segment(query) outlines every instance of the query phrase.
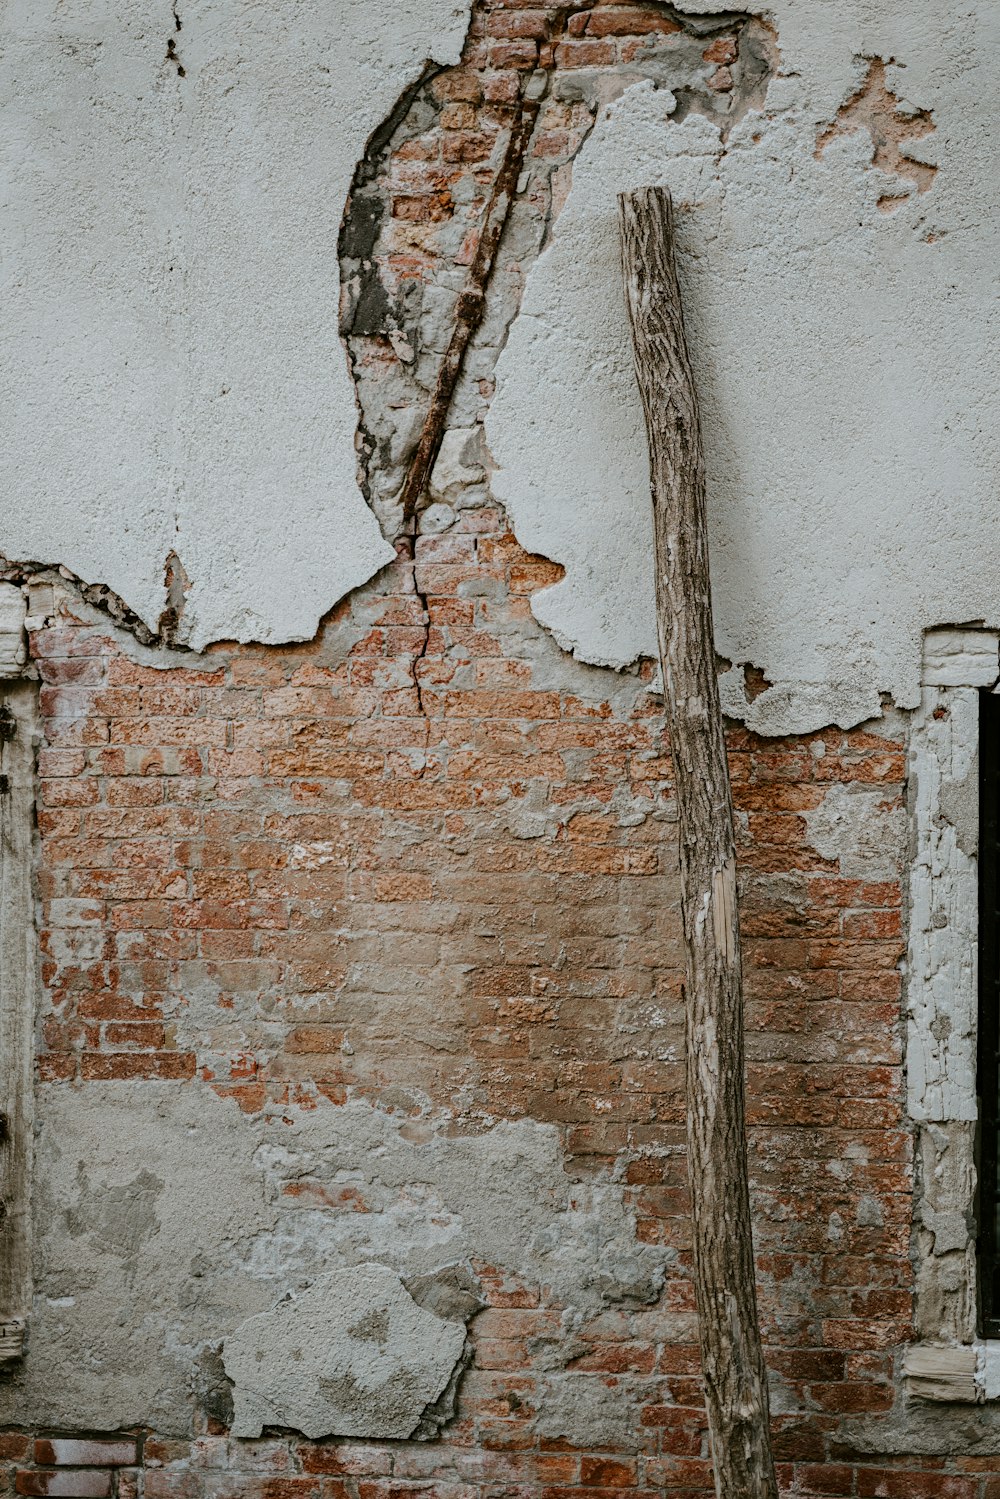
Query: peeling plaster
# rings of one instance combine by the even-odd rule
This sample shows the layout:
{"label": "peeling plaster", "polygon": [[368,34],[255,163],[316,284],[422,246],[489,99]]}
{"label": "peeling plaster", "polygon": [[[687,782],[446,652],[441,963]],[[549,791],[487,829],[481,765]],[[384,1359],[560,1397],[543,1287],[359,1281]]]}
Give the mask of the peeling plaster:
{"label": "peeling plaster", "polygon": [[226,1339],[223,1352],[224,1369],[234,1384],[234,1436],[258,1438],[266,1425],[293,1428],[312,1438],[332,1436],[407,1439],[418,1430],[425,1409],[438,1401],[462,1356],[466,1337],[465,1321],[446,1320],[418,1306],[393,1270],[372,1264],[327,1273],[304,1292],[245,1322]]}
{"label": "peeling plaster", "polygon": [[189,577],[181,638],[197,648],[215,639],[280,641],[312,637],[322,614],[394,556],[357,484],[355,393],[338,328],[338,233],[355,166],[369,137],[428,61],[457,62],[468,24],[469,0],[349,0],[307,14],[294,0],[183,0],[181,34],[170,0],[139,7],[124,0],[13,0],[0,27],[0,159],[7,188],[2,228],[5,277],[0,477],[7,500],[0,528],[0,553],[11,559],[57,560],[87,582],[107,584],[154,631],[165,605],[164,562],[172,553]]}
{"label": "peeling plaster", "polygon": [[[875,14],[861,1],[819,10],[798,0],[777,0],[771,10],[783,61],[761,112],[749,114],[723,142],[718,124],[694,113],[675,124],[672,94],[643,83],[605,110],[574,165],[573,185],[548,248],[535,264],[503,356],[486,432],[498,469],[493,480],[523,544],[565,566],[566,577],[532,599],[537,618],[582,659],[617,667],[656,653],[646,441],[632,368],[619,265],[615,194],[632,186],[664,182],[679,202],[679,272],[702,409],[708,470],[717,650],[736,664],[725,710],[770,735],[877,717],[884,693],[906,708],[918,704],[921,629],[950,617],[1000,619],[1000,555],[993,520],[1000,438],[985,414],[998,402],[997,381],[978,356],[996,310],[996,284],[979,269],[998,262],[990,170],[999,113],[995,67],[1000,17],[988,9],[956,19],[929,0],[914,0]],[[883,170],[887,159],[859,114],[830,135],[839,111],[863,90],[874,59],[880,84],[910,119],[900,153],[939,168],[933,179]],[[773,685],[749,703],[739,684],[744,662],[754,662]],[[879,211],[888,193],[895,211]]]}
{"label": "peeling plaster", "polygon": [[849,878],[868,880],[894,880],[899,878],[906,856],[906,820],[904,806],[879,788],[855,783],[836,783],[831,785],[819,807],[804,814],[809,842],[824,859],[835,861],[840,874]]}
{"label": "peeling plaster", "polygon": [[[641,50],[630,61],[585,68],[555,66],[537,121],[535,138],[549,143],[539,155],[531,151],[505,226],[495,274],[489,284],[485,319],[468,349],[449,412],[450,427],[429,487],[432,504],[421,517],[420,531],[431,535],[454,521],[456,510],[482,505],[488,498],[480,426],[497,358],[519,306],[525,273],[537,258],[563,202],[579,146],[592,127],[600,106],[643,77],[675,87],[684,109],[718,118],[724,131],[764,94],[773,64],[771,34],[765,24],[740,10],[688,21],[680,31],[646,37]],[[416,142],[436,122],[440,109],[433,88],[416,88],[373,138],[358,168],[341,239],[344,323],[361,409],[363,487],[388,536],[401,529],[400,493],[453,327],[471,223],[464,208],[483,188],[469,172],[450,182],[447,192],[458,211],[433,226],[434,252],[416,279],[400,275],[392,264],[401,228],[394,214],[392,180],[401,165],[396,154],[403,143]],[[737,51],[730,70],[731,91],[715,91],[709,81],[715,65],[706,60],[706,40],[723,30]],[[387,336],[398,359],[386,361],[377,345]],[[552,139],[566,133],[566,146],[553,154]]]}
{"label": "peeling plaster", "polygon": [[[928,147],[917,147],[935,128],[930,112],[910,105],[891,90],[886,83],[886,64],[880,57],[869,60],[867,73],[857,92],[838,110],[836,118],[818,138],[815,155],[819,160],[830,143],[840,136],[864,130],[872,143],[871,165],[888,174],[908,178],[920,193],[930,191],[938,167],[923,159]],[[904,186],[901,190],[885,193],[877,205],[884,211],[892,212],[905,200],[911,188]]]}
{"label": "peeling plaster", "polygon": [[[535,269],[504,355],[488,434],[500,468],[494,480],[524,543],[564,564],[566,577],[534,598],[537,616],[580,660],[618,667],[655,653],[645,446],[621,307],[613,196],[630,182],[668,181],[683,204],[680,271],[706,423],[719,652],[736,664],[723,682],[725,710],[764,734],[852,724],[879,713],[884,694],[916,704],[920,628],[939,618],[996,613],[1000,562],[983,543],[997,453],[986,412],[996,396],[976,359],[996,298],[977,268],[994,260],[983,128],[993,129],[991,55],[1000,21],[986,13],[957,23],[924,0],[873,18],[860,0],[821,14],[797,0],[773,6],[782,62],[761,109],[724,121],[694,98],[685,62],[655,57],[557,79],[557,95],[609,101],[579,158],[563,165],[551,212],[573,184],[555,224],[513,217],[506,254]],[[0,88],[0,142],[11,186],[4,222],[13,293],[7,300],[5,487],[15,497],[0,527],[0,551],[16,559],[49,558],[107,586],[154,631],[165,616],[178,643],[310,637],[328,607],[392,555],[357,486],[355,392],[336,324],[340,219],[358,162],[431,60],[457,59],[470,5],[434,0],[372,8],[352,0],[306,25],[292,0],[262,10],[245,0],[190,0],[181,14],[163,0],[140,16],[117,0],[31,8],[20,0],[5,12]],[[416,412],[410,389],[393,431],[365,406],[380,451],[363,484],[387,531]],[[426,529],[444,529],[456,504],[483,490],[477,464],[455,462]],[[507,293],[490,312],[472,364],[477,379],[489,374],[513,312]],[[389,330],[422,383],[438,349],[395,324]],[[452,291],[428,286],[423,323],[452,308]],[[752,661],[772,685],[747,695],[743,668]],[[679,9],[710,24],[714,6],[691,0]],[[460,391],[456,415],[464,432],[474,411]],[[625,87],[646,68],[653,81]]]}
{"label": "peeling plaster", "polygon": [[[621,1186],[601,1180],[578,1184],[565,1173],[558,1128],[525,1120],[464,1137],[430,1129],[421,1144],[405,1138],[403,1121],[359,1101],[267,1118],[247,1115],[203,1085],[144,1082],[39,1088],[34,1202],[36,1258],[30,1358],[0,1386],[0,1424],[74,1425],[99,1431],[144,1424],[164,1434],[190,1433],[197,1401],[222,1399],[215,1366],[219,1346],[286,1296],[300,1296],[317,1286],[324,1307],[332,1294],[323,1277],[375,1264],[403,1279],[406,1296],[433,1319],[448,1351],[446,1381],[461,1351],[457,1331],[477,1308],[475,1281],[461,1267],[474,1259],[546,1288],[555,1303],[571,1309],[568,1323],[609,1306],[644,1306],[657,1299],[671,1249],[641,1244]],[[267,1324],[270,1370],[262,1397],[284,1389],[274,1320]],[[428,1436],[450,1412],[455,1388],[449,1387],[421,1433]],[[324,1425],[322,1402],[287,1409],[288,1417]],[[228,1345],[227,1366],[242,1369],[242,1333]],[[240,1419],[248,1425],[262,1408],[247,1401]],[[430,1401],[435,1376],[421,1381],[417,1395]],[[127,1118],[127,1143],[108,1121]],[[368,1211],[345,1209],[343,1192]]]}

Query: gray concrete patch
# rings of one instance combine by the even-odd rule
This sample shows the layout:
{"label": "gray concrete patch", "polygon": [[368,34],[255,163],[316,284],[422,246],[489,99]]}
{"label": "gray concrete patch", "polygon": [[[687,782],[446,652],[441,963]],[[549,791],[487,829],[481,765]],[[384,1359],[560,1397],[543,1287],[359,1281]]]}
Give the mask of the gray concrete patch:
{"label": "gray concrete patch", "polygon": [[222,1356],[227,1376],[234,1382],[234,1436],[258,1437],[267,1426],[292,1428],[309,1437],[411,1438],[427,1407],[435,1403],[446,1387],[465,1346],[465,1321],[446,1320],[418,1306],[393,1270],[373,1264],[330,1272],[306,1291],[245,1322],[226,1339]]}
{"label": "gray concrete patch", "polygon": [[480,1304],[470,1259],[497,1267],[585,1315],[608,1305],[640,1307],[657,1295],[672,1250],[641,1244],[619,1185],[603,1181],[576,1183],[565,1173],[559,1130],[527,1119],[468,1136],[450,1135],[446,1118],[419,1144],[403,1137],[404,1122],[358,1100],[270,1117],[248,1116],[203,1085],[144,1082],[40,1087],[34,1197],[35,1288],[27,1359],[0,1386],[0,1425],[22,1422],[105,1430],[144,1424],[166,1435],[191,1433],[197,1411],[225,1412],[228,1386],[218,1363],[219,1348],[240,1328],[287,1297],[304,1297],[333,1273],[352,1275],[362,1266],[379,1266],[421,1314],[412,1354],[424,1368],[425,1329],[434,1326],[450,1353],[439,1391],[422,1381],[412,1400],[439,1401],[415,1436],[428,1436],[451,1415],[467,1323]]}

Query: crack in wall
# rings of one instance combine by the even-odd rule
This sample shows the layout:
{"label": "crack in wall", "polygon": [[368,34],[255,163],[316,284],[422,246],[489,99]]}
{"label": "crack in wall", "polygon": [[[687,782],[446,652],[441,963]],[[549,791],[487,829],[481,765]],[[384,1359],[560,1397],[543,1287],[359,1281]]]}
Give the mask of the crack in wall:
{"label": "crack in wall", "polygon": [[383,285],[374,258],[385,211],[385,201],[378,188],[394,143],[419,133],[436,115],[427,86],[444,71],[442,66],[428,62],[419,78],[404,90],[393,110],[372,134],[357,165],[338,239],[338,259],[340,267],[340,336],[352,377],[358,414],[358,483],[367,502],[371,504],[370,466],[379,446],[365,425],[359,396],[359,354],[353,341],[356,337],[381,336],[405,340],[406,317],[404,308],[396,304]]}
{"label": "crack in wall", "polygon": [[[166,59],[175,65],[178,77],[182,78],[186,76],[186,70],[182,63],[178,52],[176,36],[168,38],[167,44]],[[171,11],[173,17],[175,34],[182,30],[182,22],[179,15],[176,0]]]}
{"label": "crack in wall", "polygon": [[429,650],[431,620],[428,593],[419,586],[418,577],[417,543],[420,537],[420,515],[417,511],[412,517],[412,532],[411,549],[414,592],[421,605],[423,635],[420,647],[412,661],[412,677],[416,694],[419,714],[423,718],[425,726],[424,748],[429,745],[430,729],[429,717],[423,695],[423,686],[421,676],[421,665],[426,658]]}
{"label": "crack in wall", "polygon": [[[469,343],[485,317],[489,285],[502,239],[517,193],[527,151],[531,143],[541,105],[548,90],[549,76],[540,68],[531,74],[520,88],[512,116],[502,162],[494,178],[469,273],[456,304],[453,329],[436,379],[434,394],[400,496],[404,522],[414,514],[422,501],[443,438],[449,413]],[[549,46],[558,45],[558,32],[552,36]]]}
{"label": "crack in wall", "polygon": [[[544,34],[532,39],[534,69],[545,76],[513,183],[504,180],[508,151],[533,68],[524,51],[514,97],[491,104],[476,83],[479,73],[466,62],[452,69],[432,68],[410,88],[371,140],[357,168],[340,235],[342,301],[341,330],[358,402],[358,483],[387,535],[409,540],[409,518],[428,481],[439,441],[451,424],[479,425],[489,399],[493,367],[519,309],[526,274],[547,243],[575,161],[602,109],[634,83],[650,79],[677,98],[676,121],[698,111],[719,124],[723,150],[731,127],[751,109],[761,106],[778,64],[776,35],[767,20],[749,11],[725,11],[693,17],[664,2],[635,7],[638,31],[655,16],[668,23],[624,43],[614,63],[574,67],[574,46],[588,45],[601,13],[596,5],[551,7],[544,15]],[[493,259],[476,287],[476,324],[442,393],[441,379],[468,311],[470,247],[480,244],[497,199],[505,199]],[[449,160],[448,129],[459,119],[470,135],[495,130],[488,162]],[[489,488],[474,484],[456,499],[460,509],[486,502]],[[466,52],[493,12],[483,4],[474,10]],[[460,157],[477,143],[458,140],[452,153]]]}
{"label": "crack in wall", "polygon": [[[429,62],[370,137],[357,169],[337,238],[342,297],[340,330],[357,406],[358,482],[387,537],[403,537],[399,489],[418,438],[413,425],[425,408],[463,307],[470,248],[494,230],[496,241],[474,322],[469,324],[468,356],[441,411],[435,444],[456,420],[478,431],[489,395],[493,366],[519,308],[525,273],[545,244],[558,208],[554,177],[562,169],[564,183],[603,103],[641,77],[677,86],[682,112],[693,107],[722,122],[738,116],[759,87],[759,46],[748,41],[766,24],[749,13],[726,10],[707,16],[687,16],[669,4],[654,3],[635,9],[635,16],[660,17],[665,25],[635,39],[634,53],[624,46],[617,64],[579,68],[570,49],[595,37],[599,5],[553,6],[544,11],[544,32],[533,45],[533,60],[544,76],[543,98],[531,98],[531,71],[519,63],[478,69],[497,97],[482,98],[479,110],[449,97],[449,87],[470,64],[451,67]],[[156,621],[147,623],[109,584],[86,582],[64,566],[30,557],[0,564],[0,576],[21,584],[39,579],[52,567],[88,603],[149,649],[186,649],[178,638],[189,582],[176,556],[168,559],[164,605]],[[436,194],[406,203],[394,178],[401,146],[441,134],[444,114],[457,108],[470,115],[469,127],[493,136],[491,161],[462,159]],[[414,233],[427,247],[415,275],[406,274],[393,243],[408,211],[417,213]],[[450,509],[485,503],[489,495],[486,475],[458,487]],[[167,55],[183,75],[179,46],[184,26],[179,0],[173,0]],[[503,141],[517,125],[519,113],[530,118],[518,153],[496,170]],[[471,56],[487,16],[505,12],[480,3],[473,9],[466,49]],[[567,120],[572,124],[565,150],[552,141]],[[388,367],[389,385],[374,389]],[[436,448],[425,467],[429,479]],[[507,86],[520,84],[515,100]],[[433,529],[447,528],[448,514]]]}

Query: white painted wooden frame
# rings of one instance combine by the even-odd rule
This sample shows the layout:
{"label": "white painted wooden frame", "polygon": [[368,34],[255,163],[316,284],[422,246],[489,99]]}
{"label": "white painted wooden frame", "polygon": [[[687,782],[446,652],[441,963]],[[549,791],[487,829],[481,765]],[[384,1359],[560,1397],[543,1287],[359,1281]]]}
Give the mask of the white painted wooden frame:
{"label": "white painted wooden frame", "polygon": [[914,1125],[915,1173],[914,1240],[917,1342],[906,1350],[904,1368],[908,1393],[926,1400],[976,1402],[1000,1397],[1000,1344],[977,1339],[976,1263],[974,1210],[977,1103],[978,955],[979,693],[996,689],[1000,676],[1000,636],[991,630],[946,628],[925,635],[921,701],[910,726],[909,777],[912,838],[908,946],[906,1078],[908,1113]]}

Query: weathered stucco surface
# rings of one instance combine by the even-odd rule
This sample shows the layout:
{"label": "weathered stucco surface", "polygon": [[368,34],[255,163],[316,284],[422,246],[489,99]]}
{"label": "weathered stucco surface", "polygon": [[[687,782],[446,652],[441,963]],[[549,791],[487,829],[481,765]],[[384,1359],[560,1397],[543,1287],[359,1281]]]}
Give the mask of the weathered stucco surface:
{"label": "weathered stucco surface", "polygon": [[[997,400],[996,377],[981,360],[997,310],[996,229],[991,203],[998,111],[996,58],[1000,13],[987,6],[961,16],[928,0],[885,6],[778,0],[771,8],[783,61],[760,114],[752,112],[723,140],[719,125],[694,112],[675,124],[670,92],[638,84],[604,112],[574,165],[573,186],[549,248],[537,261],[502,359],[486,432],[499,470],[493,478],[523,544],[565,565],[566,577],[533,600],[537,616],[584,659],[619,666],[655,650],[648,471],[618,266],[616,193],[635,185],[666,183],[679,202],[680,278],[702,406],[708,467],[718,651],[738,666],[724,679],[727,710],[768,734],[850,723],[878,714],[882,692],[908,708],[918,704],[921,629],[948,620],[998,619],[1000,555],[994,536],[997,429],[984,415]],[[774,686],[747,702],[741,664],[754,662]]]}
{"label": "weathered stucco surface", "polygon": [[424,1409],[440,1397],[465,1346],[465,1322],[441,1318],[419,1307],[395,1273],[382,1265],[363,1265],[354,1269],[330,1271],[305,1291],[248,1320],[224,1341],[224,1370],[234,1383],[234,1435],[258,1438],[265,1426],[290,1427],[314,1438],[331,1435],[410,1438],[419,1425]]}
{"label": "weathered stucco surface", "polygon": [[[466,1321],[478,1307],[473,1278],[451,1270],[471,1257],[550,1287],[573,1315],[656,1301],[671,1250],[639,1243],[619,1185],[598,1181],[583,1188],[565,1174],[558,1128],[526,1120],[465,1137],[428,1130],[422,1144],[407,1139],[405,1122],[360,1101],[270,1117],[248,1116],[204,1086],[145,1083],[41,1089],[35,1169],[36,1270],[30,1356],[0,1391],[0,1422],[63,1423],[103,1430],[147,1424],[164,1433],[189,1431],[195,1399],[204,1403],[203,1377],[220,1381],[219,1350],[226,1343],[226,1369],[236,1382],[236,1416],[242,1435],[261,1421],[334,1430],[327,1420],[354,1412],[354,1428],[335,1421],[337,1434],[398,1437],[410,1415],[437,1399],[463,1352]],[[304,1337],[330,1322],[331,1308],[351,1286],[356,1319],[386,1311],[387,1288],[400,1275],[407,1285],[389,1298],[409,1316],[420,1336],[405,1334],[413,1369],[423,1370],[408,1404],[360,1387],[356,1399],[292,1397],[294,1338],[272,1310],[283,1296],[298,1295]],[[263,1353],[264,1377],[253,1386],[247,1374],[254,1339]],[[127,1120],[127,1150],[113,1120]],[[343,1210],[351,1199],[364,1201],[367,1212]],[[382,1277],[358,1268],[384,1266]]]}
{"label": "weathered stucco surface", "polygon": [[241,0],[161,0],[139,7],[124,0],[11,0],[0,29],[0,158],[5,186],[2,226],[4,277],[0,554],[62,564],[87,581],[108,583],[153,628],[164,607],[164,562],[175,552],[190,582],[183,633],[195,646],[217,638],[286,640],[312,636],[321,614],[393,556],[356,484],[354,390],[338,328],[338,234],[354,168],[367,140],[429,60],[456,62],[468,24],[469,4],[445,0],[349,0],[308,12],[292,0],[262,6]]}

